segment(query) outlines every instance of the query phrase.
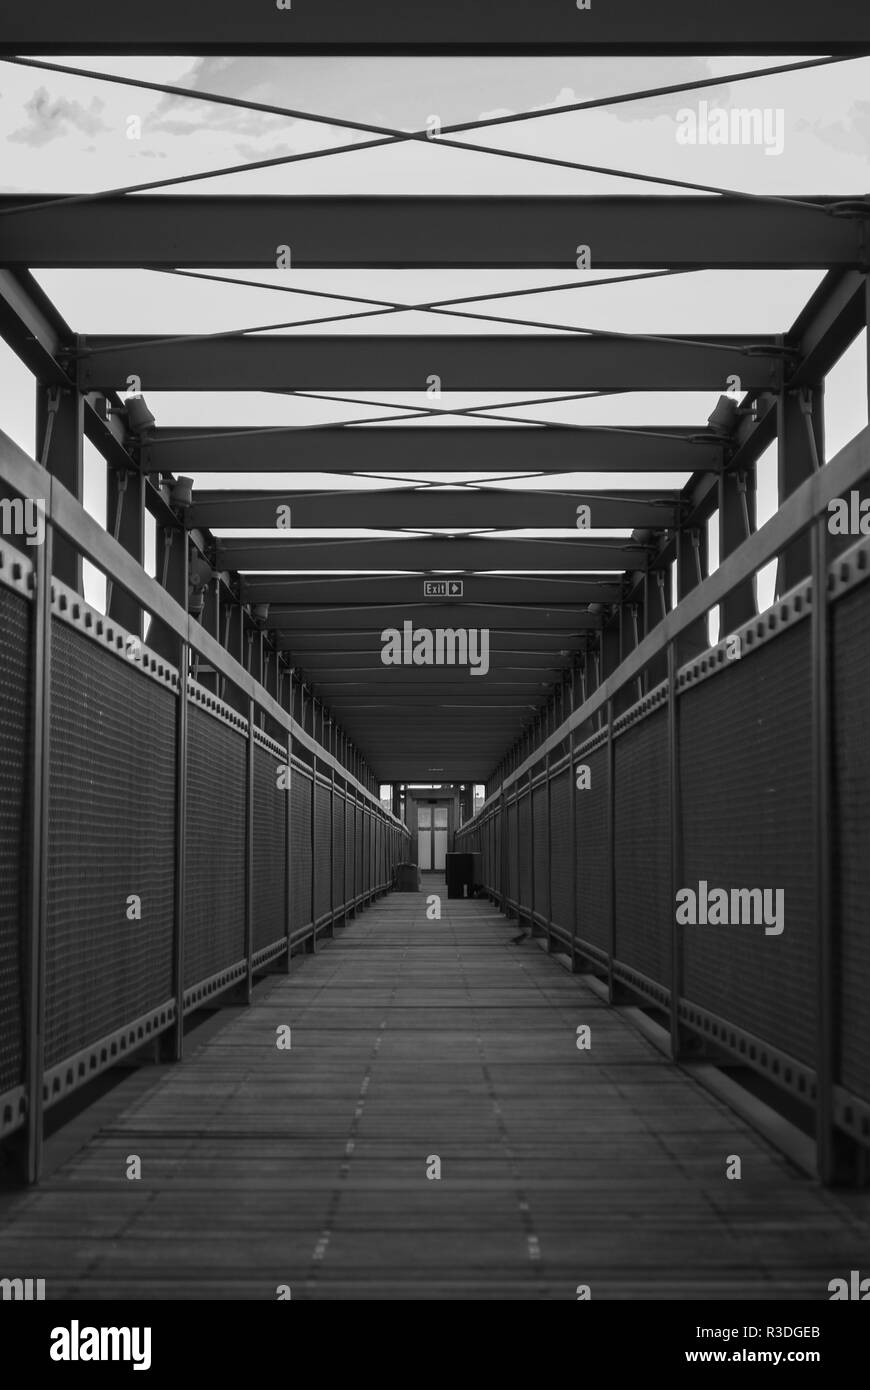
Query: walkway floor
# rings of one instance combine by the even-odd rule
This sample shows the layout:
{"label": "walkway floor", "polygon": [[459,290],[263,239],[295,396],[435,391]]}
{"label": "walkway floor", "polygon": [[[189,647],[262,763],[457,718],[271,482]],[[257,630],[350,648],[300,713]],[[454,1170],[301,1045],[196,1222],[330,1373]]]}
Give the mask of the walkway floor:
{"label": "walkway floor", "polygon": [[[444,902],[441,921],[425,919],[425,892],[384,898],[315,955],[294,960],[292,974],[268,979],[249,1008],[226,1013],[226,1024],[200,1045],[194,1033],[184,1065],[138,1073],[135,1097],[38,1187],[6,1205],[0,1245],[0,1273],[46,1278],[48,1298],[275,1298],[278,1285],[290,1285],[293,1298],[576,1298],[581,1283],[599,1298],[826,1298],[830,1279],[868,1266],[870,1198],[820,1189],[534,943],[511,941],[517,930],[485,902]],[[726,1156],[742,1157],[742,1181],[725,1179]],[[591,1025],[591,1051],[576,1048],[576,1028]],[[129,1155],[141,1157],[141,1180],[126,1177]],[[276,1048],[277,1029],[291,1027],[291,1049]]]}

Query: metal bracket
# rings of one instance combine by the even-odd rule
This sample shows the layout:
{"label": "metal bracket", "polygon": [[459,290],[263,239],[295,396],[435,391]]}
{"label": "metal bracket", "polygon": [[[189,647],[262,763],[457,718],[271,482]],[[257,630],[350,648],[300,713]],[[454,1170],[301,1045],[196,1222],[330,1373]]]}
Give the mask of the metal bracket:
{"label": "metal bracket", "polygon": [[43,468],[47,468],[48,460],[54,425],[60,406],[60,386],[50,386],[47,391],[47,400],[46,405],[47,415],[45,433],[39,462]]}

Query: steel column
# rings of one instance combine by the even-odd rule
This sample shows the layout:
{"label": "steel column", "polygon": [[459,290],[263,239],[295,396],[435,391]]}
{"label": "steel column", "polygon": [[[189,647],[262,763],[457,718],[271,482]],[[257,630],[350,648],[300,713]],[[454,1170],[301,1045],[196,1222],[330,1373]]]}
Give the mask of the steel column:
{"label": "steel column", "polygon": [[51,584],[54,530],[46,516],[44,543],[35,549],[34,570],[33,626],[31,656],[31,789],[28,834],[27,895],[24,1019],[24,1077],[27,1105],[25,1132],[18,1138],[22,1175],[27,1184],[37,1183],[41,1173],[44,1132],[43,1107],[45,980],[45,949],[47,914],[50,776],[51,678]]}

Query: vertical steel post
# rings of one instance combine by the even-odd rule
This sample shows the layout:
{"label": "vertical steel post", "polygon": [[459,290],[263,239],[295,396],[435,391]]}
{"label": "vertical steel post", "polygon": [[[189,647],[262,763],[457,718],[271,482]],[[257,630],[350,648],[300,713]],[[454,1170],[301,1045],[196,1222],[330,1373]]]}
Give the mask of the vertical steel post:
{"label": "vertical steel post", "polygon": [[674,1061],[679,1060],[682,1050],[679,1017],[679,1005],[682,993],[682,943],[676,917],[676,895],[682,885],[683,860],[678,702],[677,685],[677,654],[675,642],[671,640],[667,647],[668,693],[669,826],[671,851],[670,874],[671,898],[671,974],[670,1020],[671,1056]]}
{"label": "vertical steel post", "polygon": [[[569,817],[571,856],[571,972],[576,974],[577,968],[576,942],[578,921],[577,882],[577,794],[575,764],[575,732],[572,728],[569,737],[568,790],[570,799],[569,806]],[[572,715],[576,705],[576,690],[577,670],[576,665],[572,671],[570,690],[570,711]]]}
{"label": "vertical steel post", "polygon": [[245,883],[245,951],[247,967],[243,991],[243,1002],[250,1004],[252,996],[253,956],[253,852],[254,829],[253,820],[254,815],[255,725],[255,703],[253,699],[248,699],[248,729],[246,783],[246,842],[245,846],[246,860]]}
{"label": "vertical steel post", "polygon": [[[285,795],[285,864],[286,943],[286,972],[290,974],[291,964],[291,939],[293,927],[293,876],[292,853],[292,820],[295,774],[293,768],[293,732],[288,729],[286,738],[287,758],[287,789]],[[293,700],[293,675],[290,671],[290,691],[289,704],[292,718]]]}
{"label": "vertical steel post", "polygon": [[[83,499],[84,465],[84,397],[78,390],[38,385],[37,393],[36,455],[43,465],[80,503]],[[83,590],[81,552],[62,535],[55,535],[53,543],[53,573],[62,582],[81,594]]]}
{"label": "vertical steel post", "polygon": [[834,935],[839,925],[834,911],[831,824],[831,748],[829,614],[827,594],[827,518],[825,514],[814,522],[810,536],[812,570],[811,645],[812,728],[815,908],[817,928],[817,1068],[816,1141],[818,1179],[829,1185],[849,1177],[849,1145],[836,1129],[833,1091],[838,1081],[837,1063],[839,1039],[837,1016],[837,955],[839,944]]}
{"label": "vertical steel post", "polygon": [[179,678],[176,732],[175,831],[175,858],[172,987],[176,1002],[176,1015],[174,1027],[167,1037],[162,1052],[164,1061],[180,1061],[183,1055],[184,1001],[184,948],[186,855],[188,712],[187,676],[189,664],[189,644],[183,640],[179,643]]}
{"label": "vertical steel post", "polygon": [[[310,888],[312,923],[312,934],[308,948],[311,953],[316,953],[317,945],[316,881],[317,877],[316,847],[317,841],[316,829],[317,793],[317,755],[315,751],[312,756],[312,786],[310,828],[311,862]],[[312,703],[312,716],[315,712]]]}
{"label": "vertical steel post", "polygon": [[27,1110],[21,1157],[22,1176],[29,1185],[38,1181],[41,1172],[44,1131],[43,1122],[44,1026],[45,998],[45,945],[47,918],[49,812],[51,744],[50,735],[51,699],[51,585],[54,531],[50,518],[50,482],[47,488],[44,540],[34,556],[33,626],[31,656],[31,796],[30,800],[27,889],[26,988],[24,1015],[24,1076]]}
{"label": "vertical steel post", "polygon": [[335,801],[336,789],[334,764],[330,764],[330,771],[330,873],[330,920],[328,933],[332,938],[335,934],[335,832]]}
{"label": "vertical steel post", "polygon": [[607,795],[607,827],[608,847],[607,856],[609,883],[608,997],[611,1004],[615,1002],[614,973],[614,960],[616,952],[616,875],[615,852],[615,755],[613,733],[614,704],[611,698],[606,703],[607,739],[607,766],[608,772]]}

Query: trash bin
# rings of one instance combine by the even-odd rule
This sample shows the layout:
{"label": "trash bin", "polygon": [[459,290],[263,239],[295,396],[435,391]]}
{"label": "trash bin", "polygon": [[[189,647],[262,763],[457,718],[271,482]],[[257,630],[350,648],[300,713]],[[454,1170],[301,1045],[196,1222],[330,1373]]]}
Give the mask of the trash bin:
{"label": "trash bin", "polygon": [[454,852],[446,853],[445,860],[445,870],[448,893],[448,898],[459,898],[471,895],[475,881],[474,873],[475,867],[475,857],[479,860],[480,856],[469,852]]}
{"label": "trash bin", "polygon": [[401,863],[396,866],[396,887],[398,892],[416,892],[420,890],[420,881],[418,865],[410,863]]}

